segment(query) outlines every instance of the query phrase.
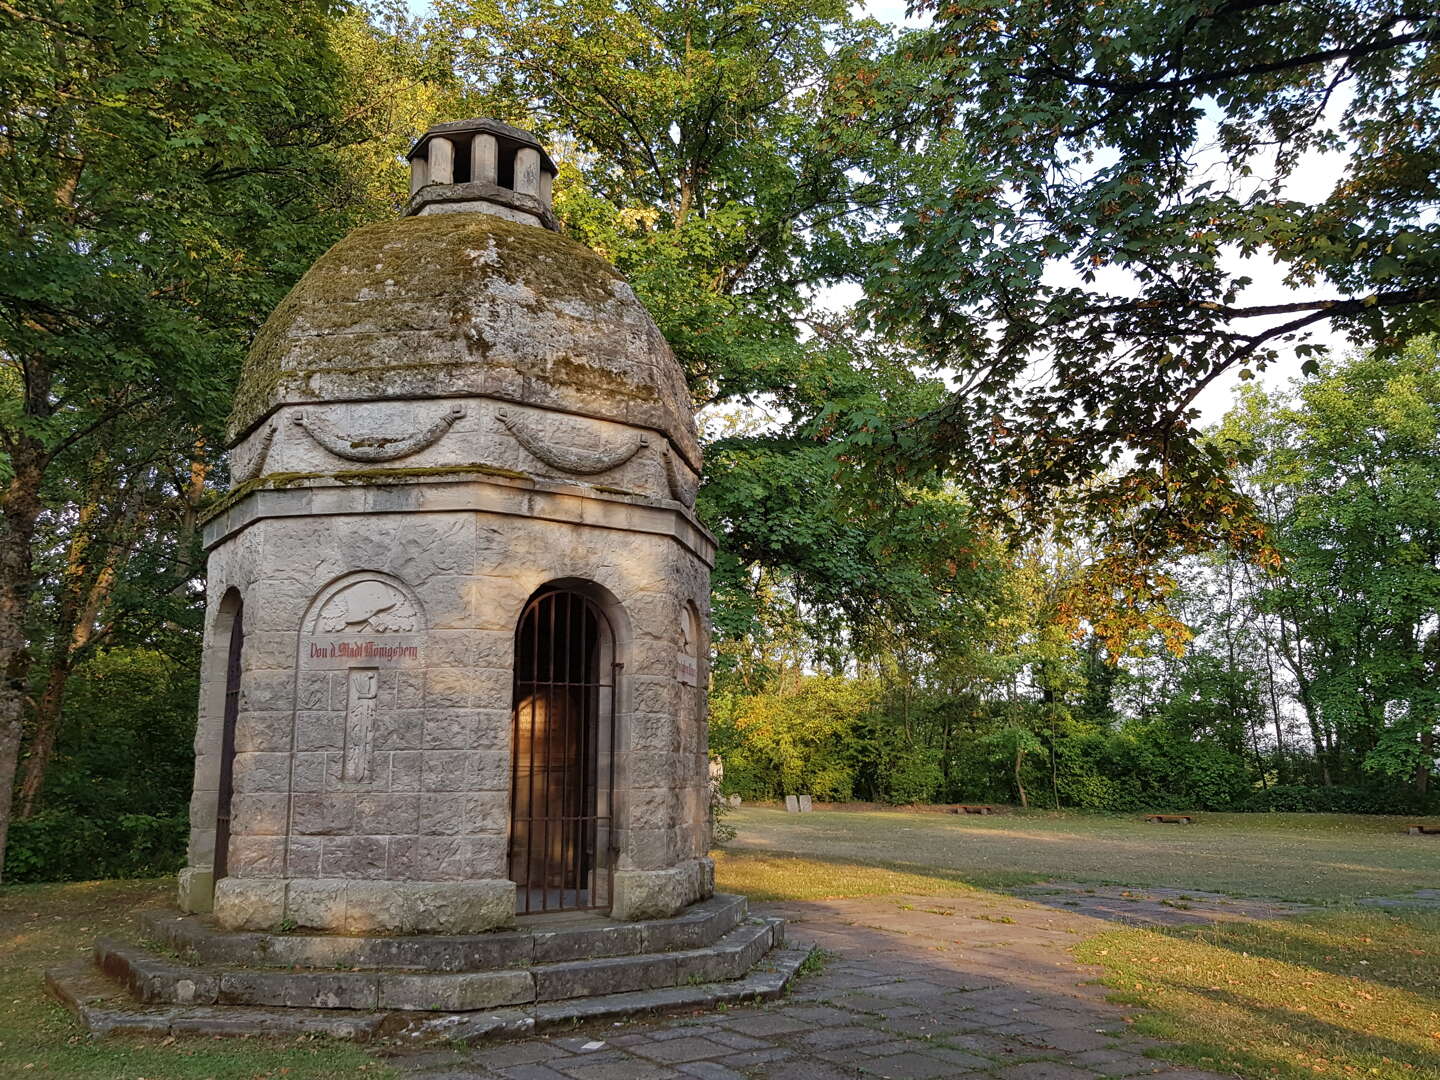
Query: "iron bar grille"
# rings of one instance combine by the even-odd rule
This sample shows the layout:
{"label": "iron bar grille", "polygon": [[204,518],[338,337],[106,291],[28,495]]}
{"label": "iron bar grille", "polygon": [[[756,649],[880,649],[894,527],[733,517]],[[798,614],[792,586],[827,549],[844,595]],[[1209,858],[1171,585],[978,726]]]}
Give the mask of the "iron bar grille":
{"label": "iron bar grille", "polygon": [[243,604],[237,604],[233,616],[228,646],[218,787],[215,843],[213,861],[213,880],[218,881],[228,874],[228,847],[230,838],[233,791],[233,770],[240,691],[241,657],[243,646]]}
{"label": "iron bar grille", "polygon": [[572,910],[609,909],[611,901],[611,833],[616,672],[610,626],[596,604],[578,593],[556,589],[539,593],[528,603],[517,628],[513,704],[510,875],[517,887],[517,914]]}

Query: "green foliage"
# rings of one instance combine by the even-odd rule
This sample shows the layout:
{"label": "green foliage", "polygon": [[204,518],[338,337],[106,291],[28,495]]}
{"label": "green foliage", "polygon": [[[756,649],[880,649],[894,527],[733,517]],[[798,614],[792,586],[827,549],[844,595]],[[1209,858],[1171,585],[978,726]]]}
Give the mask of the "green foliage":
{"label": "green foliage", "polygon": [[1269,518],[1286,566],[1264,588],[1259,606],[1289,627],[1284,653],[1329,773],[1356,785],[1414,780],[1421,785],[1433,766],[1440,713],[1440,633],[1433,615],[1440,607],[1440,373],[1434,337],[1418,339],[1398,354],[1371,354],[1328,366],[1288,398],[1251,394],[1227,420],[1221,436],[1256,459],[1246,477]]}
{"label": "green foliage", "polygon": [[831,676],[816,676],[798,680],[789,693],[766,693],[747,696],[727,693],[715,696],[711,705],[711,746],[725,760],[725,791],[753,799],[771,799],[805,792],[821,800],[846,800],[853,796],[853,781],[846,745],[875,698],[876,687],[861,681]]}
{"label": "green foliage", "polygon": [[1252,792],[1235,804],[1235,809],[1250,812],[1288,812],[1370,814],[1387,815],[1430,814],[1440,812],[1440,800],[1433,795],[1423,796],[1404,790],[1329,786],[1274,785],[1265,789]]}
{"label": "green foliage", "polygon": [[[1305,332],[1322,325],[1388,351],[1440,323],[1440,228],[1436,219],[1440,118],[1434,107],[1433,72],[1440,33],[1429,9],[1398,0],[1199,5],[1183,0],[1139,4],[1036,0],[952,4],[929,0],[916,6],[935,21],[898,42],[895,59],[856,81],[857,114],[910,140],[963,147],[966,152],[903,209],[867,283],[867,309],[874,323],[956,370],[963,389],[941,410],[899,436],[902,463],[920,455],[970,478],[991,517],[1031,535],[1057,525],[1068,536],[1093,529],[1106,550],[1150,561],[1227,546],[1271,560],[1247,499],[1229,483],[1227,456],[1197,428],[1196,395],[1227,371],[1247,380],[1287,349],[1310,358]],[[1288,304],[1264,304],[1251,294],[1248,257],[1282,266],[1288,282],[1314,291]],[[1138,598],[1164,595],[1163,581],[1109,577]],[[1317,166],[1312,154],[1344,152],[1344,160]],[[1323,180],[1312,198],[1294,180]]]}
{"label": "green foliage", "polygon": [[[691,394],[708,428],[706,471],[698,511],[722,541],[714,598],[722,669],[753,686],[773,672],[773,656],[734,669],[738,652],[782,651],[802,643],[793,631],[807,625],[806,643],[863,632],[929,584],[916,556],[915,519],[935,510],[917,505],[938,486],[933,475],[912,476],[903,490],[882,492],[859,484],[860,462],[885,431],[939,405],[945,389],[900,344],[869,339],[845,312],[828,312],[814,300],[820,289],[854,278],[902,192],[873,182],[879,161],[915,158],[875,128],[852,122],[847,86],[883,56],[892,34],[876,22],[855,20],[838,0],[789,0],[763,8],[732,0],[683,5],[587,0],[445,0],[437,6],[436,32],[448,41],[468,82],[514,119],[546,134],[564,163],[555,188],[556,210],[570,233],[615,263],[645,301],[689,376]],[[836,648],[826,645],[812,658],[830,668]],[[959,527],[969,514],[955,500],[950,516]]]}
{"label": "green foliage", "polygon": [[13,882],[66,881],[161,876],[175,873],[183,866],[188,829],[188,816],[160,817],[141,814],[126,814],[104,819],[85,817],[68,810],[49,810],[12,824],[6,855],[6,880]]}
{"label": "green foliage", "polygon": [[[240,358],[261,321],[310,263],[353,224],[396,212],[408,181],[398,154],[439,108],[453,115],[461,96],[444,54],[426,46],[401,6],[314,0],[117,5],[100,0],[0,5],[0,114],[5,115],[0,192],[6,249],[0,263],[0,662],[0,850],[17,744],[25,737],[20,813],[54,809],[26,835],[68,836],[71,848],[91,834],[55,824],[86,801],[64,777],[46,777],[51,744],[84,711],[64,702],[70,670],[95,648],[139,644],[183,657],[194,646],[201,600],[197,518],[218,453]],[[99,823],[108,834],[117,808],[107,803]]]}
{"label": "green foliage", "polygon": [[172,873],[182,865],[188,826],[187,803],[193,763],[192,749],[197,682],[193,655],[181,663],[146,649],[116,649],[97,653],[71,676],[65,724],[47,780],[47,809],[27,820],[12,823],[4,877],[12,881],[92,880],[98,878],[149,876]]}

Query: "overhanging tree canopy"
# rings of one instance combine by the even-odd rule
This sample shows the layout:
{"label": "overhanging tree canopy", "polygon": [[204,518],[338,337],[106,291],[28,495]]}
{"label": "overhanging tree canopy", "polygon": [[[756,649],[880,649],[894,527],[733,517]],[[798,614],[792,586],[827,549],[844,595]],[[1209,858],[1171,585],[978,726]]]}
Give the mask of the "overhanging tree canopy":
{"label": "overhanging tree canopy", "polygon": [[[1308,356],[1304,332],[1327,325],[1359,342],[1390,348],[1440,323],[1440,64],[1440,23],[1432,6],[1407,0],[1206,0],[1058,0],[923,1],[935,25],[904,40],[895,69],[857,88],[854,124],[885,113],[918,143],[964,145],[969,161],[904,217],[868,287],[873,322],[960,372],[960,387],[948,404],[902,435],[906,445],[977,479],[976,490],[1022,529],[1101,520],[1114,549],[1142,555],[1259,543],[1262,535],[1226,478],[1226,456],[1198,439],[1196,397],[1226,371],[1248,377],[1289,349]],[[1313,297],[1282,303],[1255,303],[1240,255],[1275,261]],[[1342,151],[1344,163],[1319,197],[1301,198],[1293,181],[1321,151]]]}

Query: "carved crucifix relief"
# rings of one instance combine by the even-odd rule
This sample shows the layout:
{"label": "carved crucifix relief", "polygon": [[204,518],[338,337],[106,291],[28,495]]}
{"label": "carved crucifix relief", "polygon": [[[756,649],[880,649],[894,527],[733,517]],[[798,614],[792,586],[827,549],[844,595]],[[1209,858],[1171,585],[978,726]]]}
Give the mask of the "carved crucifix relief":
{"label": "carved crucifix relief", "polygon": [[371,777],[373,742],[377,705],[379,673],[377,668],[351,668],[348,674],[349,681],[345,719],[342,779],[351,782],[365,782]]}

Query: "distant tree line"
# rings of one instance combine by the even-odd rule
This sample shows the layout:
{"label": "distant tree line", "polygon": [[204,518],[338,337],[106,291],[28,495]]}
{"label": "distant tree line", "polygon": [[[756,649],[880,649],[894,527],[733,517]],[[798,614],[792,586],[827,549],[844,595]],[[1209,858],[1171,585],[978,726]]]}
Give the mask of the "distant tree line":
{"label": "distant tree line", "polygon": [[[1208,437],[1241,459],[1235,482],[1254,500],[1283,560],[1276,570],[1225,552],[1177,560],[1165,568],[1176,584],[1168,607],[1185,630],[1167,643],[1163,627],[1117,656],[1082,623],[1069,632],[1063,608],[1086,556],[1050,537],[1018,552],[992,545],[993,570],[984,589],[969,588],[910,625],[860,640],[823,670],[831,639],[822,624],[806,630],[789,592],[773,591],[775,634],[730,644],[711,704],[711,744],[726,760],[725,790],[756,799],[806,791],[821,798],[908,802],[1004,802],[1101,810],[1319,810],[1400,813],[1440,809],[1434,785],[1440,700],[1440,364],[1434,337],[1385,358],[1368,355],[1330,364],[1283,395],[1247,390]],[[948,609],[978,604],[986,609],[978,620]]]}

